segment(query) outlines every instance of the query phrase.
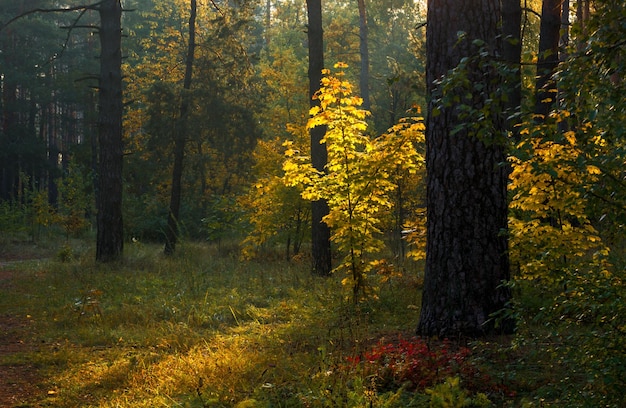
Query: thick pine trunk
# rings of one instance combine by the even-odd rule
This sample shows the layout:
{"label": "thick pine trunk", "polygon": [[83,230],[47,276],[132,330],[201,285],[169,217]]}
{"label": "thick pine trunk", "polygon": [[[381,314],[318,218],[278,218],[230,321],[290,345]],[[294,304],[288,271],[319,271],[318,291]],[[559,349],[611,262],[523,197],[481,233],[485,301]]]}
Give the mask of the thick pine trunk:
{"label": "thick pine trunk", "polygon": [[[322,72],[324,65],[322,18],[321,0],[307,0],[308,23],[309,67],[308,73],[309,79],[309,95],[312,107],[319,102],[312,97],[319,89],[321,84]],[[330,230],[327,224],[322,221],[323,217],[329,213],[328,203],[324,200],[312,202],[312,245],[313,273],[321,276],[330,275],[332,268],[330,242]],[[313,167],[320,171],[324,171],[327,163],[327,152],[325,144],[321,143],[327,128],[321,125],[310,129],[311,147],[311,159]]]}
{"label": "thick pine trunk", "polygon": [[175,136],[174,161],[172,176],[172,181],[169,213],[168,218],[168,227],[166,233],[166,240],[164,251],[165,255],[170,255],[174,253],[179,234],[179,226],[180,206],[182,191],[182,180],[183,166],[187,136],[189,103],[189,96],[187,93],[191,88],[195,50],[195,29],[197,10],[197,0],[190,0],[189,39],[183,88],[178,125]]}
{"label": "thick pine trunk", "polygon": [[99,32],[101,44],[99,91],[99,116],[98,120],[99,162],[97,202],[97,239],[96,260],[103,262],[116,260],[121,257],[123,249],[122,192],[122,163],[123,159],[122,120],[123,105],[122,101],[121,50],[121,18],[122,8],[119,0],[107,0],[100,3],[99,10],[101,24]]}
{"label": "thick pine trunk", "polygon": [[[505,147],[498,143],[481,141],[464,129],[451,135],[451,130],[461,123],[456,107],[443,108],[439,115],[433,114],[432,104],[427,117],[427,255],[421,314],[417,332],[426,336],[475,336],[490,332],[494,328],[489,315],[504,308],[510,297],[509,291],[501,287],[501,283],[509,279],[509,265],[507,251],[507,176]],[[473,39],[483,39],[492,51],[497,51],[501,11],[499,0],[429,0],[428,7],[426,87],[432,92],[433,82],[459,63],[462,57],[476,55],[477,51],[472,44]],[[493,73],[480,71],[474,66],[474,71],[468,73],[470,80],[490,84],[489,78]],[[491,90],[487,87],[482,95],[474,94],[471,102],[480,104]],[[492,125],[496,130],[505,128],[501,120],[495,119]],[[459,41],[457,34],[460,30],[466,33],[466,39]],[[500,140],[499,135],[493,135],[496,141]]]}

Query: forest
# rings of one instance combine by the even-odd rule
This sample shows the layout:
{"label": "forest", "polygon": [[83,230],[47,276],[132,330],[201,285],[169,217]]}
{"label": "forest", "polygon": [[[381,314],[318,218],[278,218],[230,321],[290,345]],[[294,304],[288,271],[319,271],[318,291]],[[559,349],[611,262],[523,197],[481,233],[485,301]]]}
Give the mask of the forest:
{"label": "forest", "polygon": [[620,407],[626,405],[626,288],[626,131],[626,4],[610,0],[99,0],[0,0],[0,407]]}

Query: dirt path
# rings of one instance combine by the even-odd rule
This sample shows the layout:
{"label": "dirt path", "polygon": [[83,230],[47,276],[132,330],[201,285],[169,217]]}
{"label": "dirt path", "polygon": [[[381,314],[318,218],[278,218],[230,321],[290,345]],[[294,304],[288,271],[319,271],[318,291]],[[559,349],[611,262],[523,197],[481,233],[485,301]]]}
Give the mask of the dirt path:
{"label": "dirt path", "polygon": [[[20,358],[20,354],[33,350],[30,323],[26,316],[15,316],[0,310],[0,407],[32,406],[27,403],[36,400],[42,391],[37,386],[41,379],[36,367]],[[4,293],[11,290],[12,282],[16,277],[9,263],[0,263],[0,297]]]}

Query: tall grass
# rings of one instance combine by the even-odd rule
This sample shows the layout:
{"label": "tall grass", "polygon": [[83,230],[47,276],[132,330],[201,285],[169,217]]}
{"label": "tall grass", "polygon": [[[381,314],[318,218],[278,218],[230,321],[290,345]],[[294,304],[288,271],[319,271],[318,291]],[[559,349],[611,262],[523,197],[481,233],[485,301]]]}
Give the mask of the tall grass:
{"label": "tall grass", "polygon": [[[562,307],[553,301],[558,294],[522,281],[514,287],[518,328],[516,336],[446,342],[409,340],[417,324],[421,294],[420,265],[412,265],[413,270],[386,265],[383,275],[371,277],[378,289],[377,298],[354,305],[350,290],[342,288],[340,277],[320,278],[311,274],[308,261],[241,262],[230,245],[211,246],[183,243],[173,257],[163,257],[161,247],[129,242],[122,262],[96,265],[92,248],[79,241],[66,241],[45,247],[45,259],[2,265],[13,270],[14,279],[1,281],[0,312],[29,323],[26,327],[32,339],[22,352],[0,356],[0,365],[34,364],[41,377],[41,394],[32,396],[29,407],[385,407],[464,406],[623,406],[623,367],[623,286],[600,285],[595,298],[568,298]],[[615,316],[610,322],[588,320],[569,322],[569,315],[583,306],[592,317]],[[408,382],[426,368],[424,377]],[[416,383],[435,380],[420,389]],[[437,405],[437,401],[449,401],[451,405]],[[443,378],[451,373],[458,378]]]}
{"label": "tall grass", "polygon": [[29,319],[32,323],[36,348],[20,357],[36,364],[42,371],[47,395],[35,399],[38,407],[120,407],[291,406],[332,406],[349,400],[347,390],[356,389],[350,378],[336,370],[348,355],[358,354],[382,336],[413,332],[418,316],[414,306],[419,304],[418,280],[413,272],[391,279],[380,286],[379,299],[355,307],[337,279],[316,278],[309,271],[308,262],[242,262],[234,255],[213,247],[185,243],[174,257],[163,257],[159,247],[132,242],[127,248],[124,262],[103,265],[94,264],[92,251],[83,249],[71,260],[64,262],[54,259],[36,264],[14,266],[20,278],[13,281],[10,295],[0,298],[0,307],[8,313]]}

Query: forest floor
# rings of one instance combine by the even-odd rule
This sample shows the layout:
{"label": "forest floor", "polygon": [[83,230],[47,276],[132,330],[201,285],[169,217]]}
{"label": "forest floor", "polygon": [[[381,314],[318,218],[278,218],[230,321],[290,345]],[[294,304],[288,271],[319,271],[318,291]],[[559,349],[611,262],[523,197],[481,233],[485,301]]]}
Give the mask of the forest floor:
{"label": "forest floor", "polygon": [[[44,392],[38,386],[42,378],[36,366],[23,360],[20,356],[32,351],[37,347],[33,340],[31,322],[27,316],[18,316],[0,309],[0,407],[29,406],[27,402],[35,400]],[[9,251],[1,251],[0,256],[0,296],[12,290],[13,281],[19,278],[19,273],[14,266],[18,263],[49,255],[39,253],[33,248],[29,247],[13,248]]]}

